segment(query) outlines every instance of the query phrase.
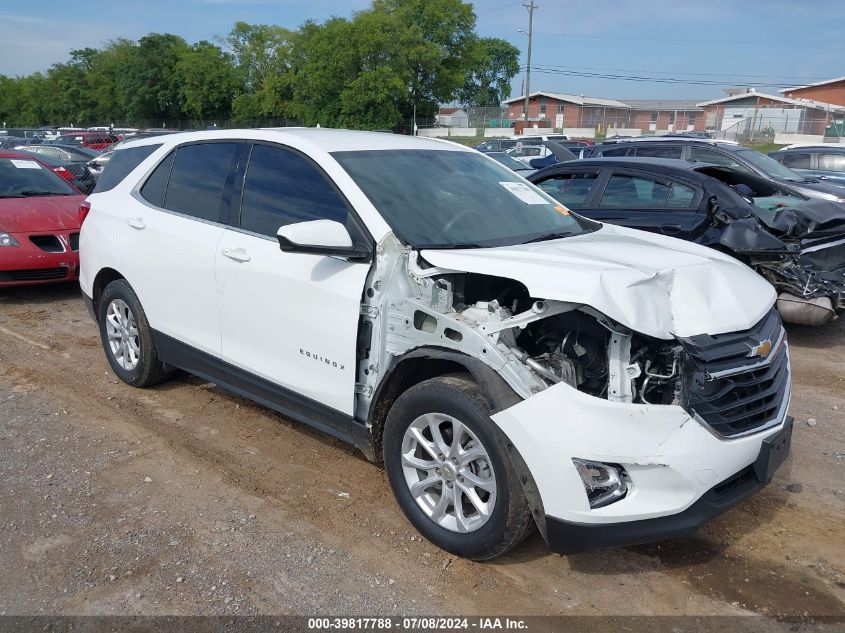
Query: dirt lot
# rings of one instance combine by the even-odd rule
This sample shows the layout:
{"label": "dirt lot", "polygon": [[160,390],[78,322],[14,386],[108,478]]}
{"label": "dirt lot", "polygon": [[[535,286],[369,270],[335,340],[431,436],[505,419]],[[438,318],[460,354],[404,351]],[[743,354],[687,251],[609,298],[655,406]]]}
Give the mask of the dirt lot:
{"label": "dirt lot", "polygon": [[768,488],[684,541],[563,557],[550,554],[536,534],[510,555],[486,565],[455,559],[422,540],[402,516],[391,495],[383,471],[346,446],[185,374],[153,390],[136,390],[118,383],[109,369],[76,286],[0,290],[0,567],[0,614],[93,613],[170,614],[358,613],[363,614],[732,614],[845,616],[845,396],[845,322],[816,331],[790,328],[795,386],[791,412],[796,419],[792,456]]}

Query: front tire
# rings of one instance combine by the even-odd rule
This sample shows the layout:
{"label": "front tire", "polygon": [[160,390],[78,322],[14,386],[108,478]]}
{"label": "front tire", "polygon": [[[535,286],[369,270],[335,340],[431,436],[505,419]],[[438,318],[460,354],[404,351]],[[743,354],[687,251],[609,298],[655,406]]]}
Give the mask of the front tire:
{"label": "front tire", "polygon": [[108,284],[99,299],[97,307],[101,341],[108,361],[115,374],[125,383],[135,387],[148,387],[159,383],[168,377],[169,373],[158,357],[151,328],[138,298],[131,286],[123,278]]}
{"label": "front tire", "polygon": [[465,375],[447,375],[427,380],[412,387],[398,398],[388,414],[383,435],[384,464],[396,499],[406,516],[420,533],[437,546],[454,554],[476,560],[485,560],[504,554],[522,541],[534,523],[518,478],[508,457],[505,437],[490,419],[488,406],[477,384]]}

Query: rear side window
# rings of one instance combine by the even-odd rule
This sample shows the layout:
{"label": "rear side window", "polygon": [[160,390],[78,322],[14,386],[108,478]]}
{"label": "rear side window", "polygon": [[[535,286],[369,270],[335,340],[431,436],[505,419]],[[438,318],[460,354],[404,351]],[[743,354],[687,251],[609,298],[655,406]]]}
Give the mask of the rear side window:
{"label": "rear side window", "polygon": [[811,158],[809,154],[783,154],[781,158],[780,162],[787,167],[801,169],[811,169]]}
{"label": "rear side window", "polygon": [[154,144],[139,147],[122,149],[114,151],[98,181],[93,193],[97,193],[111,190],[148,157],[162,145]]}
{"label": "rear side window", "polygon": [[314,163],[299,154],[282,148],[263,145],[254,145],[245,177],[240,224],[242,229],[268,236],[275,236],[281,226],[299,222],[326,219],[346,224],[348,213],[347,206],[328,179]]}
{"label": "rear side window", "polygon": [[650,157],[657,158],[678,159],[682,159],[682,152],[683,148],[680,146],[670,146],[654,143],[652,145],[644,146],[640,146],[636,148],[636,157]]}
{"label": "rear side window", "polygon": [[583,173],[563,174],[555,176],[538,184],[541,189],[568,207],[574,209],[583,208],[586,200],[594,189],[599,172],[581,172]]}
{"label": "rear side window", "polygon": [[601,156],[610,157],[626,156],[630,148],[628,147],[618,147],[616,148],[602,149],[600,153]]}
{"label": "rear side window", "polygon": [[216,142],[181,146],[176,152],[165,193],[163,208],[204,220],[219,222],[224,206],[224,195],[228,176],[241,146],[238,142]]}
{"label": "rear side window", "polygon": [[690,156],[691,160],[710,164],[729,167],[740,170],[746,173],[750,173],[748,169],[730,156],[710,149],[697,147],[691,147]]}
{"label": "rear side window", "polygon": [[819,156],[819,169],[829,171],[845,172],[845,154],[824,154]]}

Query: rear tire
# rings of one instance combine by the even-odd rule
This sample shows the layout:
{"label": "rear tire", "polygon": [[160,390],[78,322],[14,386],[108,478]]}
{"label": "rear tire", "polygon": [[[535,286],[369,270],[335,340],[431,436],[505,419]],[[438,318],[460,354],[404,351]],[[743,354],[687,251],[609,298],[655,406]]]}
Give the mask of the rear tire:
{"label": "rear tire", "polygon": [[155,385],[168,378],[170,373],[158,357],[152,330],[135,292],[125,280],[119,279],[108,284],[101,294],[97,306],[97,311],[101,340],[108,362],[115,373],[124,383],[141,388]]}
{"label": "rear tire", "polygon": [[412,387],[396,400],[386,419],[383,438],[384,464],[396,499],[406,516],[419,532],[438,547],[460,556],[476,560],[486,560],[504,554],[522,541],[534,525],[530,511],[517,475],[508,456],[506,437],[490,419],[487,403],[476,383],[466,375],[448,375],[427,380]]}

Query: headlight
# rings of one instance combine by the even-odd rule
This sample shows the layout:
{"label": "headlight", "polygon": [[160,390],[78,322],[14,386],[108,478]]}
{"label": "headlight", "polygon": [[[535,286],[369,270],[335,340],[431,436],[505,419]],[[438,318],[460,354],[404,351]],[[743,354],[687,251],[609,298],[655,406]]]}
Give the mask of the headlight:
{"label": "headlight", "polygon": [[0,247],[16,247],[20,246],[16,239],[10,234],[6,232],[0,231]]}

